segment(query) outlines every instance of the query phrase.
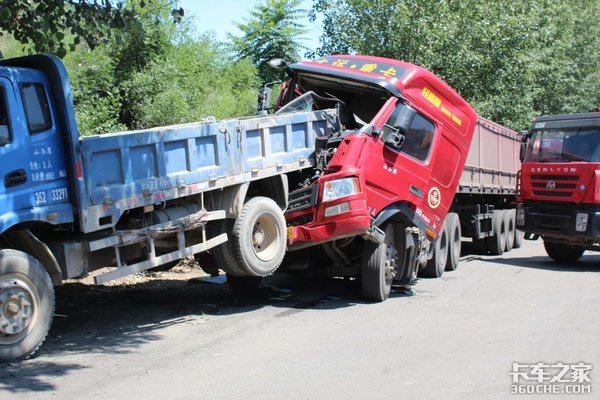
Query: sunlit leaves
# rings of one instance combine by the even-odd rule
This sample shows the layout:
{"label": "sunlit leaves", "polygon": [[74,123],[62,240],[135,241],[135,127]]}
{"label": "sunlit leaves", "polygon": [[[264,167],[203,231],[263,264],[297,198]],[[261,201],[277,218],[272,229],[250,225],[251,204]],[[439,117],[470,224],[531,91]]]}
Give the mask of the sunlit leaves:
{"label": "sunlit leaves", "polygon": [[300,57],[299,52],[303,47],[298,41],[307,31],[298,21],[306,11],[299,9],[302,0],[266,0],[256,6],[251,12],[251,16],[244,22],[236,24],[243,34],[239,36],[229,35],[234,53],[238,59],[250,58],[258,69],[261,81],[265,82],[283,78],[281,71],[275,70],[267,65],[267,61],[273,58],[281,58],[287,61],[295,61]]}

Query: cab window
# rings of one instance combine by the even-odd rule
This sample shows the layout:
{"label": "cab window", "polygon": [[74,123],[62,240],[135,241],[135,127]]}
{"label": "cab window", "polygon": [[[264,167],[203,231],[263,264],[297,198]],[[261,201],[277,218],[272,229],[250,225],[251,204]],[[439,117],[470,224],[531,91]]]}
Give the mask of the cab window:
{"label": "cab window", "polygon": [[38,83],[25,83],[20,85],[22,98],[24,106],[27,123],[30,134],[34,134],[49,130],[52,126],[52,122],[50,114],[49,105],[43,85]]}
{"label": "cab window", "polygon": [[411,107],[405,104],[400,104],[388,119],[386,125],[390,126],[398,130],[404,137],[404,141],[400,151],[420,161],[424,161],[428,158],[435,131],[435,125],[430,121],[417,112]]}
{"label": "cab window", "polygon": [[0,146],[4,146],[5,144],[10,143],[12,139],[9,127],[8,112],[6,103],[6,99],[5,92],[4,88],[0,86]]}

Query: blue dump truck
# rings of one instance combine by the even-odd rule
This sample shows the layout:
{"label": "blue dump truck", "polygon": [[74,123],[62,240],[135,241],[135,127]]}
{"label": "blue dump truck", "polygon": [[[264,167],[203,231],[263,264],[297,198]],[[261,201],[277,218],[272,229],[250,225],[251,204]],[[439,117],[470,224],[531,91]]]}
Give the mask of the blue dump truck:
{"label": "blue dump truck", "polygon": [[94,277],[97,284],[152,268],[169,265],[181,258],[210,250],[220,268],[226,271],[231,287],[241,289],[251,287],[263,276],[273,273],[283,259],[286,246],[286,225],[284,215],[290,190],[313,174],[315,138],[330,134],[335,128],[335,110],[300,111],[292,104],[275,115],[218,121],[210,118],[197,123],[79,138],[67,74],[60,60],[47,54],[0,61],[0,363],[28,358],[43,342],[51,325],[54,309],[54,287],[67,279],[81,276],[106,266],[115,267]]}

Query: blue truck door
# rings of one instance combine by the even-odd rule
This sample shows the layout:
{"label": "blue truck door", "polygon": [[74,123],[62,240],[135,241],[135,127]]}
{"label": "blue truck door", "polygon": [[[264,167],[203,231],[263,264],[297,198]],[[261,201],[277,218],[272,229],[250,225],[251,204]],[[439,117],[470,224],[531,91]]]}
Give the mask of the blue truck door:
{"label": "blue truck door", "polygon": [[38,71],[27,69],[18,74],[20,83],[14,86],[7,78],[0,78],[0,89],[3,95],[3,107],[6,112],[6,129],[0,124],[0,136],[4,135],[8,137],[4,145],[0,145],[0,156],[2,160],[0,164],[0,232],[17,223],[27,221],[63,222],[72,218],[70,211],[67,175],[63,144],[56,118],[52,111],[52,100],[47,89],[49,85],[44,74]]}

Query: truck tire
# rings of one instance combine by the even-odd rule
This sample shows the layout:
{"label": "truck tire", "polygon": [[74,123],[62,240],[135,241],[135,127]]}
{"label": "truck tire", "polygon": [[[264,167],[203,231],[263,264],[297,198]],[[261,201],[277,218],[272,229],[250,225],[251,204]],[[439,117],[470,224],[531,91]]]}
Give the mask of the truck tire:
{"label": "truck tire", "polygon": [[492,227],[493,235],[487,238],[486,239],[486,244],[490,254],[495,255],[500,255],[504,252],[506,245],[506,228],[505,219],[502,210],[494,210],[492,218]]}
{"label": "truck tire", "polygon": [[[229,240],[213,248],[210,251],[218,267],[219,268],[226,272],[227,275],[234,275],[241,276],[245,274],[238,266],[233,256],[233,251],[231,247],[231,241]],[[212,221],[208,223],[207,230],[210,237],[215,237],[223,233],[228,233],[228,239],[230,239],[235,220],[229,219],[222,220]]]}
{"label": "truck tire", "polygon": [[445,268],[446,271],[453,271],[458,269],[461,252],[462,241],[460,220],[458,214],[454,213],[449,213],[446,218],[448,243],[448,255]]}
{"label": "truck tire", "polygon": [[377,243],[370,241],[365,242],[362,262],[361,275],[361,283],[363,296],[368,300],[379,302],[386,300],[389,296],[391,289],[394,276],[396,263],[398,260],[398,253],[396,247],[396,235],[393,223],[389,223],[382,227],[384,233],[384,243]]}
{"label": "truck tire", "polygon": [[233,260],[237,269],[241,271],[243,275],[259,277],[272,274],[280,265],[284,257],[287,243],[286,223],[283,212],[274,200],[266,197],[255,197],[248,200],[244,205],[240,214],[233,225],[229,239]]}
{"label": "truck tire", "polygon": [[544,246],[547,253],[549,257],[556,261],[565,263],[574,262],[580,259],[583,254],[585,250],[583,247],[554,242],[551,242],[544,240]]}
{"label": "truck tire", "polygon": [[437,278],[441,277],[446,267],[448,255],[448,231],[446,223],[447,221],[445,220],[439,235],[433,248],[433,252],[432,257],[421,271],[421,275],[424,277],[433,278]]}
{"label": "truck tire", "polygon": [[38,349],[45,339],[49,331],[53,319],[55,303],[54,289],[49,275],[40,262],[29,254],[19,251],[8,249],[1,249],[0,255],[0,363],[21,361],[28,358]]}
{"label": "truck tire", "polygon": [[398,255],[392,287],[396,286],[397,287],[404,288],[411,285],[415,278],[415,270],[419,268],[417,261],[415,258],[418,250],[412,233],[406,230],[406,226],[402,224],[395,224],[394,227],[396,240],[395,245]]}
{"label": "truck tire", "polygon": [[521,247],[524,239],[524,232],[520,230],[516,229],[515,230],[514,241],[513,245],[513,249],[516,249]]}
{"label": "truck tire", "polygon": [[502,211],[505,219],[506,231],[506,247],[505,251],[508,252],[514,247],[515,230],[516,228],[515,222],[516,214],[516,210],[512,209],[507,209]]}

